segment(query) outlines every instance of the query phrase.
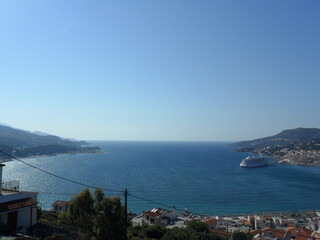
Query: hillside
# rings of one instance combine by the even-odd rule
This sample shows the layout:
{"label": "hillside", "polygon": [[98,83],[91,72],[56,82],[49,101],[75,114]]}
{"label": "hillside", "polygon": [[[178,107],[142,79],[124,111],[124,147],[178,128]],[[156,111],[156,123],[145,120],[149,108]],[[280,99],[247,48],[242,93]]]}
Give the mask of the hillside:
{"label": "hillside", "polygon": [[[62,153],[95,152],[101,149],[97,147],[84,147],[84,145],[88,145],[88,143],[84,141],[74,141],[63,139],[57,136],[51,135],[41,135],[18,129],[13,128],[8,126],[0,125],[0,150],[13,155],[17,157],[25,157],[39,155],[52,155]],[[0,160],[5,160],[6,158],[0,155]]]}
{"label": "hillside", "polygon": [[282,163],[286,163],[299,165],[316,166],[320,166],[320,129],[314,128],[299,128],[295,129],[285,130],[273,136],[247,141],[238,142],[231,145],[236,147],[236,151],[245,152],[249,152],[263,154],[271,156],[277,159]]}
{"label": "hillside", "polygon": [[312,140],[320,138],[320,129],[314,128],[295,128],[297,129],[293,129],[285,130],[273,136],[246,141],[243,141],[232,144],[233,146],[241,148],[254,148],[272,146],[280,144],[281,145],[288,145],[296,143],[301,143]]}

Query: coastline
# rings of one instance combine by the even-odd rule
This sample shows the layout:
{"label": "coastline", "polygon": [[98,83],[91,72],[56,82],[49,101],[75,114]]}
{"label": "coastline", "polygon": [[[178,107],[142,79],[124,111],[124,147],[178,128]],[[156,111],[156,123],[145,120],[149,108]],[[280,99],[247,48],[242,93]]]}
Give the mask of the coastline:
{"label": "coastline", "polygon": [[[29,163],[42,168],[49,172],[55,173],[76,180],[99,186],[121,189],[127,188],[129,193],[183,209],[185,208],[203,215],[224,215],[257,212],[303,209],[319,209],[319,205],[311,199],[319,197],[318,186],[314,183],[319,181],[319,169],[311,170],[292,167],[278,166],[250,171],[239,168],[240,160],[246,154],[233,152],[228,146],[219,144],[192,145],[188,143],[182,144],[171,143],[165,145],[161,143],[144,144],[136,143],[107,142],[98,146],[109,153],[104,155],[88,154],[80,154],[48,156],[34,156],[43,159],[25,160]],[[21,188],[27,190],[36,190],[40,192],[69,193],[79,193],[83,188],[72,184],[57,184],[57,179],[49,177],[43,182],[42,174],[38,177],[32,168],[20,165],[18,161],[5,167],[4,175],[9,179],[14,178],[22,183]],[[50,208],[52,203],[57,199],[68,200],[70,196],[62,195],[44,194],[39,194],[39,200],[44,208]],[[139,212],[155,207],[148,203],[131,199],[128,208],[132,212]],[[302,204],[302,195],[310,194],[310,191],[314,191],[313,197]],[[275,202],[269,203],[268,198],[274,198]],[[269,182],[268,186],[259,184]],[[287,202],[286,197],[290,197],[290,203]]]}
{"label": "coastline", "polygon": [[[107,152],[100,150],[96,151],[92,151],[84,152],[86,151],[72,152],[60,153],[50,154],[36,155],[32,155],[24,157],[20,157],[14,156],[15,157],[22,160],[26,160],[33,159],[42,158],[58,156],[69,155],[87,154],[107,154]],[[4,161],[0,161],[0,163],[2,163],[14,161],[14,159],[4,159]]]}

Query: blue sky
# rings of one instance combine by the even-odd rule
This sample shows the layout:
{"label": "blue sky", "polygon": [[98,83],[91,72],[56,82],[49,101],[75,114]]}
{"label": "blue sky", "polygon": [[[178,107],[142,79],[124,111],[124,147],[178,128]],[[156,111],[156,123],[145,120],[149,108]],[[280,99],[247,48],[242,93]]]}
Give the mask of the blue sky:
{"label": "blue sky", "polygon": [[2,110],[0,122],[19,128],[34,131],[38,130],[66,137],[90,140],[173,140],[196,141],[226,141],[243,140],[271,135],[285,129],[300,127],[320,127],[320,43],[320,1],[201,1],[175,0],[152,1],[148,0],[126,1],[37,0],[21,1],[1,0],[0,5],[0,106]]}

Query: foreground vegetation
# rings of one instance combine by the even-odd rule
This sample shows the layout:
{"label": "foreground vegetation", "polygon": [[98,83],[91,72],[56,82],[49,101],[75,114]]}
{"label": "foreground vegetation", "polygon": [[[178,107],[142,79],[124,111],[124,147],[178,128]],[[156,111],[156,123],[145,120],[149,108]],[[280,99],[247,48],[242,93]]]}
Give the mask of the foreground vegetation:
{"label": "foreground vegetation", "polygon": [[[222,240],[222,238],[209,231],[208,225],[198,220],[190,221],[185,228],[179,228],[167,229],[156,226],[134,227],[130,226],[126,229],[124,208],[119,197],[107,197],[101,190],[97,190],[92,194],[87,188],[83,192],[76,196],[70,201],[68,211],[58,215],[54,212],[46,211],[39,213],[41,217],[38,224],[33,227],[33,236],[38,239],[54,240],[55,239],[64,239],[71,240],[75,239],[98,240],[179,240]],[[243,233],[237,233],[233,235],[233,239],[243,239],[241,240],[249,239],[248,236],[242,236]]]}
{"label": "foreground vegetation", "polygon": [[219,240],[223,239],[214,234],[209,232],[208,226],[200,221],[194,220],[189,222],[186,228],[181,228],[165,229],[158,226],[138,227],[130,227],[128,230],[128,236],[129,240],[152,240],[156,239],[163,240]]}
{"label": "foreground vegetation", "polygon": [[53,212],[43,212],[42,216],[38,224],[33,229],[34,236],[43,239],[87,239],[97,240],[101,239],[120,240],[125,239],[126,233],[124,213],[124,208],[122,205],[119,197],[106,197],[102,191],[98,189],[92,194],[87,188],[85,190],[70,200],[68,211],[58,215]]}

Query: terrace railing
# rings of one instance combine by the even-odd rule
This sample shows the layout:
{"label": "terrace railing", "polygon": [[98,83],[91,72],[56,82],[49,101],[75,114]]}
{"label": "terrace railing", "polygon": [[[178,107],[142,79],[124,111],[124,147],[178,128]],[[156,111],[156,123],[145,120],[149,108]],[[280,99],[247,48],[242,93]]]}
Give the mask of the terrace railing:
{"label": "terrace railing", "polygon": [[20,182],[16,180],[3,180],[1,184],[1,189],[6,190],[19,191]]}

